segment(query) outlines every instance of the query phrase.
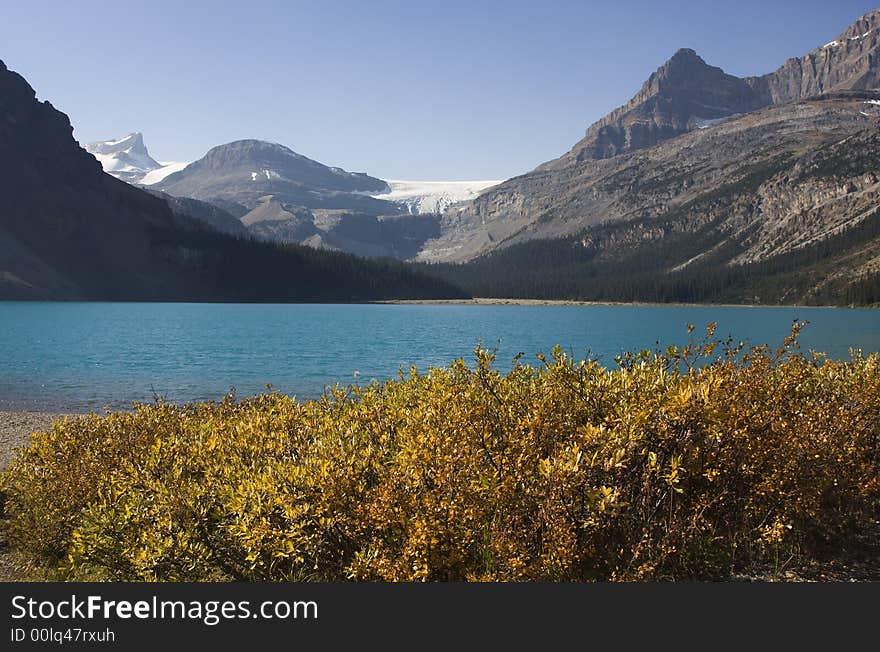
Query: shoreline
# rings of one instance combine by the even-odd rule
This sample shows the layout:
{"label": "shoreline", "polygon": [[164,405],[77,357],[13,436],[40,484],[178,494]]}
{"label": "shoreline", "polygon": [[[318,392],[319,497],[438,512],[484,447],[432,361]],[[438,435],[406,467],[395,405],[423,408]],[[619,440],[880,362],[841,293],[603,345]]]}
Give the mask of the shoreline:
{"label": "shoreline", "polygon": [[[32,433],[48,430],[55,420],[71,415],[65,413],[26,411],[0,411],[0,472],[5,471],[15,455],[17,449],[26,447],[30,444]],[[10,548],[4,534],[0,531],[0,581],[7,582],[33,581],[32,570],[26,562]]]}
{"label": "shoreline", "polygon": [[800,304],[758,304],[651,302],[596,301],[557,299],[499,298],[487,297],[475,297],[470,299],[392,299],[371,301],[366,303],[381,305],[466,305],[489,306],[505,305],[514,306],[597,306],[620,307],[669,307],[754,308],[767,308],[846,309],[876,309],[877,306],[806,305]]}
{"label": "shoreline", "polygon": [[56,420],[73,415],[72,413],[19,410],[2,410],[0,414],[0,472],[4,471],[13,458],[17,449],[25,447],[29,444],[33,433],[48,430]]}
{"label": "shoreline", "polygon": [[681,302],[664,302],[595,300],[546,299],[480,297],[450,299],[377,299],[326,301],[310,300],[304,301],[282,300],[178,300],[40,300],[0,299],[0,303],[37,304],[41,303],[74,304],[175,304],[202,305],[500,305],[523,306],[597,306],[636,307],[704,307],[737,308],[793,308],[859,310],[880,310],[880,304],[851,305],[829,304],[788,304]]}

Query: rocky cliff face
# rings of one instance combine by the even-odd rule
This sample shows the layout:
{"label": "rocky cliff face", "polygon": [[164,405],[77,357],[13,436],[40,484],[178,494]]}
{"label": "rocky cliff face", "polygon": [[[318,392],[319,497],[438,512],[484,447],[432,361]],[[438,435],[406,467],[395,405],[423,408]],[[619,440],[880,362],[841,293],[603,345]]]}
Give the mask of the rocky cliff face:
{"label": "rocky cliff face", "polygon": [[777,70],[761,77],[750,78],[746,80],[765,103],[783,103],[843,90],[863,90],[880,88],[880,9],[860,18],[834,40],[800,58],[791,58]]}
{"label": "rocky cliff face", "polygon": [[589,127],[584,138],[563,157],[544,166],[553,167],[576,161],[606,158],[648,147],[696,128],[708,126],[718,120],[774,104],[796,101],[838,91],[880,88],[880,9],[861,17],[835,40],[799,58],[790,59],[776,71],[762,76],[740,79],[709,65],[691,49],[681,49],[652,75],[630,101]]}
{"label": "rocky cliff face", "polygon": [[[789,218],[802,207],[795,202],[770,208],[771,187],[792,188],[801,168],[821,152],[840,143],[856,143],[880,126],[880,108],[869,95],[807,101],[763,109],[670,139],[654,147],[606,159],[543,169],[510,180],[443,216],[442,236],[427,243],[419,257],[424,261],[467,260],[492,250],[537,238],[559,238],[619,223],[621,234],[629,221],[644,226],[688,210],[688,223],[719,219],[729,220],[731,226],[744,219],[751,228],[778,232],[771,247],[763,248],[768,241],[764,236],[754,241],[745,257],[752,261],[787,249],[805,235],[804,224]],[[853,215],[833,203],[823,202],[814,228],[819,231]],[[805,202],[820,201],[817,187],[801,184],[793,191]],[[842,178],[830,182],[835,188],[856,181],[866,171],[861,168],[856,172],[841,171]]]}
{"label": "rocky cliff face", "polygon": [[719,68],[710,66],[691,49],[681,49],[649,78],[640,90],[628,103],[597,122],[588,129],[584,138],[562,159],[548,167],[567,164],[570,160],[578,161],[607,158],[630,151],[646,148],[702,125],[737,114],[749,112],[764,105],[763,100],[746,81],[725,73]]}
{"label": "rocky cliff face", "polygon": [[[621,242],[659,232],[652,224],[688,211],[685,230],[707,221],[721,220],[731,232],[747,228],[750,234],[732,263],[760,260],[830,235],[862,213],[855,196],[873,197],[867,170],[843,170],[839,179],[795,183],[805,166],[826,149],[861,143],[880,123],[880,79],[880,14],[880,10],[862,17],[833,42],[760,78],[738,79],[706,64],[691,50],[680,50],[645,83],[636,97],[589,128],[585,137],[569,153],[527,174],[509,180],[465,204],[451,208],[444,213],[440,237],[426,243],[418,259],[430,261],[462,261],[530,239],[566,237],[599,229]],[[828,198],[842,187],[858,189],[833,201]],[[626,223],[638,224],[637,232],[626,235]],[[861,161],[869,160],[860,145]]]}

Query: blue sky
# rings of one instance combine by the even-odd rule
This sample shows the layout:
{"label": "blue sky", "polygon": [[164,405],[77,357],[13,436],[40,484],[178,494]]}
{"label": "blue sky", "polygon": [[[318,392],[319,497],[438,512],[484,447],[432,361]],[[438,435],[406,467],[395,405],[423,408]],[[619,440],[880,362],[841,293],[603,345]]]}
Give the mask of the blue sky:
{"label": "blue sky", "polygon": [[711,2],[561,1],[458,2],[324,1],[315,2],[199,1],[77,2],[5,2],[0,27],[0,59],[31,81],[39,96],[69,114],[81,143],[142,131],[151,153],[161,160],[195,160],[212,146],[240,138],[257,138],[279,142],[321,162],[388,178],[421,179],[495,179],[523,173],[571,148],[591,122],[628,100],[647,77],[679,47],[692,47],[709,63],[737,75],[761,74],[834,38],[851,22],[876,6],[868,2],[829,0]]}

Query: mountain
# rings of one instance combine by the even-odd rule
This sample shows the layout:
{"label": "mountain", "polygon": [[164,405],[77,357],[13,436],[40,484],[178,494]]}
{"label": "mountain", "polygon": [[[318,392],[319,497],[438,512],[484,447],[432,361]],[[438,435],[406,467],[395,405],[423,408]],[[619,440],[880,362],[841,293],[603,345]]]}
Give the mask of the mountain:
{"label": "mountain", "polygon": [[4,205],[0,218],[0,297],[45,298],[148,296],[172,281],[173,273],[169,266],[152,255],[148,233],[151,228],[173,229],[182,225],[165,203],[103,173],[100,164],[74,141],[69,119],[46,102],[38,102],[27,81],[0,62],[0,192]]}
{"label": "mountain", "polygon": [[[238,235],[247,233],[263,240],[287,244],[304,244],[315,248],[344,251],[362,256],[407,259],[418,254],[424,242],[439,235],[438,214],[453,204],[473,198],[499,181],[449,182],[423,181],[385,181],[360,173],[352,173],[311,160],[282,145],[256,140],[242,140],[212,148],[202,159],[190,165],[174,163],[162,166],[149,156],[140,133],[121,139],[87,146],[110,174],[134,184],[150,187],[152,193],[167,200],[175,213],[194,216],[225,232]],[[419,221],[403,219],[407,215],[420,215]],[[229,217],[240,220],[236,225]]]}
{"label": "mountain", "polygon": [[435,214],[375,216],[342,212],[313,212],[290,206],[267,204],[265,208],[273,213],[271,219],[260,219],[260,209],[250,212],[247,217],[258,219],[248,224],[249,232],[260,239],[277,242],[294,242],[316,248],[348,252],[363,257],[408,260],[417,256],[426,242],[440,236],[440,216]]}
{"label": "mountain", "polygon": [[878,64],[878,48],[880,44],[880,10],[875,10],[861,17],[834,40],[800,58],[790,59],[777,70],[767,75],[747,80],[762,97],[766,104],[778,104],[838,91],[880,89],[880,68]]}
{"label": "mountain", "polygon": [[368,197],[367,193],[384,191],[388,186],[385,182],[362,173],[348,172],[340,168],[327,166],[305,157],[282,145],[256,140],[241,140],[212,148],[204,157],[155,184],[155,188],[173,195],[189,197],[206,201],[222,201],[240,205],[249,211],[257,207],[269,197],[281,202],[307,208],[357,210],[374,214],[397,211],[395,205]]}
{"label": "mountain", "polygon": [[427,243],[420,256],[424,260],[468,260],[480,254],[531,239],[561,237],[619,223],[662,221],[686,207],[712,206],[711,212],[701,215],[704,220],[717,219],[721,201],[731,204],[731,219],[749,218],[751,227],[765,233],[776,232],[774,248],[752,251],[750,255],[760,257],[796,244],[805,225],[775,201],[777,191],[800,196],[789,208],[798,212],[823,197],[811,222],[819,232],[846,217],[833,200],[838,190],[865,185],[861,175],[872,172],[870,157],[852,169],[827,170],[827,187],[796,184],[814,156],[844,140],[877,130],[879,106],[872,103],[877,94],[861,93],[773,106],[668,139],[653,147],[609,158],[549,166],[509,180],[469,202],[449,209],[443,216],[440,237]]}
{"label": "mountain", "polygon": [[709,122],[754,110],[766,104],[763,99],[747,81],[725,73],[719,68],[710,66],[691,49],[680,49],[646,81],[638,93],[625,105],[617,109],[588,128],[585,136],[563,159],[548,166],[567,164],[571,159],[579,161],[612,157],[619,154],[649,147]]}
{"label": "mountain", "polygon": [[[506,182],[505,193],[477,199],[472,206],[444,215],[443,235],[429,244],[437,259],[471,249],[482,253],[462,264],[431,265],[424,268],[476,296],[487,296],[622,301],[843,304],[880,302],[880,93],[863,92],[774,106],[670,139],[650,149],[555,170],[543,170]],[[458,218],[457,232],[448,228]]]}
{"label": "mountain", "polygon": [[425,244],[417,259],[432,262],[467,262],[437,268],[441,276],[478,295],[607,300],[781,302],[880,301],[880,265],[880,155],[880,10],[861,17],[835,40],[760,77],[739,79],[707,64],[693,50],[680,50],[650,77],[630,102],[588,127],[584,138],[562,157],[487,190],[476,199],[446,209],[440,224],[441,235]]}
{"label": "mountain", "polygon": [[142,133],[134,132],[120,139],[90,143],[85,145],[85,149],[94,156],[101,164],[104,171],[126,182],[147,185],[153,184],[163,179],[168,175],[185,167],[186,163],[159,163],[151,157],[144,143]]}
{"label": "mountain", "polygon": [[880,11],[874,11],[860,18],[833,41],[799,58],[790,59],[776,71],[759,77],[738,78],[709,65],[691,49],[682,49],[648,78],[640,90],[629,102],[590,126],[582,140],[566,155],[545,167],[565,166],[572,160],[600,159],[653,146],[662,141],[717,121],[768,106],[846,90],[864,90],[880,87],[880,69],[877,58],[880,39]]}
{"label": "mountain", "polygon": [[[439,237],[427,242],[417,257],[425,261],[475,261],[467,268],[444,278],[463,280],[471,292],[495,291],[480,283],[496,276],[507,292],[539,293],[540,279],[581,296],[614,298],[609,287],[641,277],[642,289],[663,284],[662,278],[700,273],[701,279],[751,269],[753,281],[775,260],[804,266],[799,273],[792,272],[763,293],[762,301],[813,301],[845,296],[848,287],[873,276],[880,268],[872,226],[878,219],[880,162],[874,150],[880,125],[880,14],[879,10],[861,18],[834,41],[761,77],[738,79],[704,63],[692,50],[680,50],[651,76],[629,103],[589,127],[583,140],[558,159],[490,189],[474,200],[448,208],[442,218]],[[553,273],[543,259],[550,261],[574,260],[568,275],[587,274],[595,285],[591,290],[574,278],[549,281]],[[755,300],[744,281],[735,300]],[[613,269],[615,279],[597,280]],[[798,257],[812,251],[814,259]],[[712,300],[708,290],[701,300]]]}
{"label": "mountain", "polygon": [[342,251],[366,257],[411,258],[417,255],[426,241],[439,236],[439,216],[433,215],[410,216],[413,206],[446,205],[459,195],[474,196],[472,184],[439,184],[427,189],[424,184],[402,191],[377,178],[325,165],[301,155],[282,145],[256,140],[242,140],[213,148],[203,158],[152,187],[174,196],[195,198],[218,206],[241,220],[250,234],[263,240],[286,244],[297,243],[315,248]]}
{"label": "mountain", "polygon": [[0,215],[0,299],[202,300],[359,300],[395,297],[462,296],[458,289],[397,264],[359,260],[353,256],[294,246],[286,247],[228,236],[206,226],[204,222],[174,210],[166,199],[152,195],[104,173],[97,159],[76,144],[69,118],[47,102],[38,102],[34,91],[23,78],[0,62],[0,195],[4,203]]}

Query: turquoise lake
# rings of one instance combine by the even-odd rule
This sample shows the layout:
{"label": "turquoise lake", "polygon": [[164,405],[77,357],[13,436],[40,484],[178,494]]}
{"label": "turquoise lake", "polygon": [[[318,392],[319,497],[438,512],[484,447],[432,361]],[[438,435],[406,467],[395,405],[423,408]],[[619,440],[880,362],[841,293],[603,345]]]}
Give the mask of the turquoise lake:
{"label": "turquoise lake", "polygon": [[55,410],[82,411],[129,407],[133,401],[151,401],[155,394],[176,402],[219,399],[234,386],[241,397],[264,391],[268,383],[278,390],[304,398],[318,396],[326,386],[395,377],[399,368],[446,365],[458,357],[469,359],[476,344],[499,348],[498,362],[503,369],[520,350],[530,360],[535,353],[548,353],[556,343],[579,358],[590,355],[610,366],[621,352],[687,342],[686,324],[696,324],[698,335],[710,321],[718,321],[718,336],[778,346],[795,319],[810,321],[801,338],[803,349],[810,348],[844,359],[852,346],[867,352],[880,350],[880,311],[824,308],[784,308],[649,306],[376,305],[72,303],[0,303],[0,410]]}

